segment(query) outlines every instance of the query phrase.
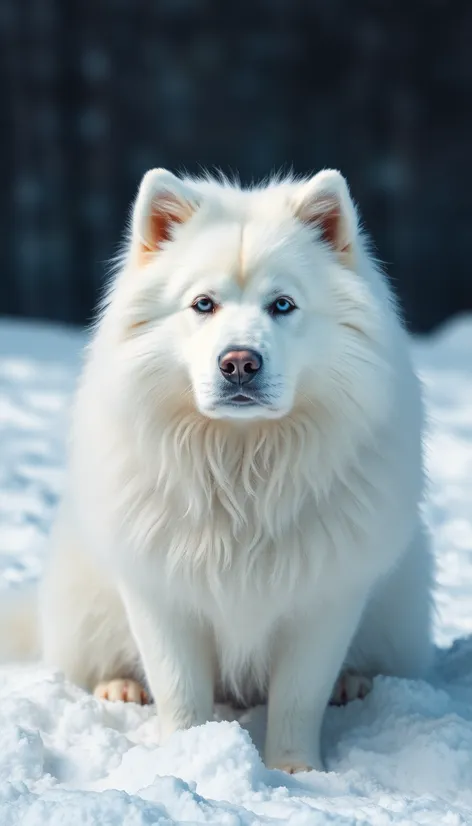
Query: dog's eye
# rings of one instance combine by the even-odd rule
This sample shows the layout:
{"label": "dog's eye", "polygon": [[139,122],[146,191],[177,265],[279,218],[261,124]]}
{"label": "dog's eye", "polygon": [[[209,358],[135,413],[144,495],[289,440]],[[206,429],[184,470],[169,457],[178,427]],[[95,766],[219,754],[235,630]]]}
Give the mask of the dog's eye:
{"label": "dog's eye", "polygon": [[269,309],[269,313],[274,316],[277,315],[287,315],[297,309],[295,302],[290,298],[286,296],[281,296],[270,305]]}
{"label": "dog's eye", "polygon": [[214,312],[216,308],[215,302],[207,296],[202,296],[193,301],[192,307],[197,313],[204,314],[209,314]]}

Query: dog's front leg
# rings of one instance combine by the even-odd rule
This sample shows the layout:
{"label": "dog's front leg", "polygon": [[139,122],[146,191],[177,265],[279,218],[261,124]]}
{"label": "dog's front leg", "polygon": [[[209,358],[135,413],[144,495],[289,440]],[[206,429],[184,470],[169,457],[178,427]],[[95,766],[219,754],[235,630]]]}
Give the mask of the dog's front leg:
{"label": "dog's front leg", "polygon": [[277,637],[270,676],[266,749],[266,763],[268,767],[281,769],[291,773],[313,769],[324,770],[320,754],[320,731],[323,718],[333,687],[346,655],[349,644],[358,624],[365,602],[363,596],[356,594],[338,594],[335,601],[323,603],[296,617],[291,617]]}
{"label": "dog's front leg", "polygon": [[175,731],[204,723],[213,718],[214,688],[211,643],[206,630],[197,618],[184,615],[168,605],[166,600],[128,584],[120,589],[126,608],[131,629],[141,656],[147,680],[156,704],[161,742],[165,742]]}

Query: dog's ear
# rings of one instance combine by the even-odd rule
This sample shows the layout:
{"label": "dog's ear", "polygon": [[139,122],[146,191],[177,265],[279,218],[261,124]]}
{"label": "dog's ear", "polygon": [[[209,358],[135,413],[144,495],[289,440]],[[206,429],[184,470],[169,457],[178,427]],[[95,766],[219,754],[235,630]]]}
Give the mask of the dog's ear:
{"label": "dog's ear", "polygon": [[164,169],[152,169],[145,174],[141,182],[132,215],[131,241],[141,263],[146,263],[149,259],[149,254],[158,251],[164,242],[171,239],[173,227],[186,221],[190,218],[198,206],[198,200],[196,194],[191,188],[170,172]]}
{"label": "dog's ear", "polygon": [[347,184],[343,176],[337,170],[324,170],[315,175],[299,189],[295,206],[296,215],[302,222],[313,228],[319,233],[319,237],[331,247],[343,265],[352,268],[354,263],[353,247],[357,231],[357,218],[355,208],[350,196]]}

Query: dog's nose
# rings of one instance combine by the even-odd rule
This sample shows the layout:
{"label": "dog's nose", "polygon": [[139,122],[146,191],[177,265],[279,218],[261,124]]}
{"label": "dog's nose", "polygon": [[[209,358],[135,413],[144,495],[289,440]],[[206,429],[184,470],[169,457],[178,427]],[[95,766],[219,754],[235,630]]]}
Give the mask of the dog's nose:
{"label": "dog's nose", "polygon": [[262,366],[263,360],[261,355],[255,351],[247,349],[238,349],[234,348],[223,353],[219,357],[218,362],[220,370],[225,379],[234,384],[241,385],[246,384],[251,381],[260,370]]}

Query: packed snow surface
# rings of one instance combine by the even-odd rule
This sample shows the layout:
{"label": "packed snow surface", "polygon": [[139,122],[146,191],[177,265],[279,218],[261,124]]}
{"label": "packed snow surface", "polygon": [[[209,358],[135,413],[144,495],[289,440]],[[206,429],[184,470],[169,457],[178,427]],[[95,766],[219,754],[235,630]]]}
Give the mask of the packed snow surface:
{"label": "packed snow surface", "polygon": [[[372,695],[345,708],[328,710],[323,740],[328,772],[289,776],[265,769],[258,752],[264,728],[263,709],[257,709],[237,720],[228,719],[229,712],[219,708],[215,722],[175,735],[165,748],[157,745],[152,708],[98,701],[64,680],[61,674],[38,666],[5,666],[0,669],[0,826],[150,826],[154,824],[217,824],[221,826],[251,826],[269,824],[350,826],[354,824],[440,824],[447,826],[472,823],[472,317],[452,322],[431,339],[412,342],[415,362],[423,380],[428,407],[427,459],[431,482],[425,513],[431,530],[438,566],[436,641],[438,646],[436,671],[432,684],[377,678]],[[0,601],[8,590],[38,578],[48,546],[48,531],[63,484],[65,446],[70,400],[80,364],[85,336],[64,328],[0,321]]]}

